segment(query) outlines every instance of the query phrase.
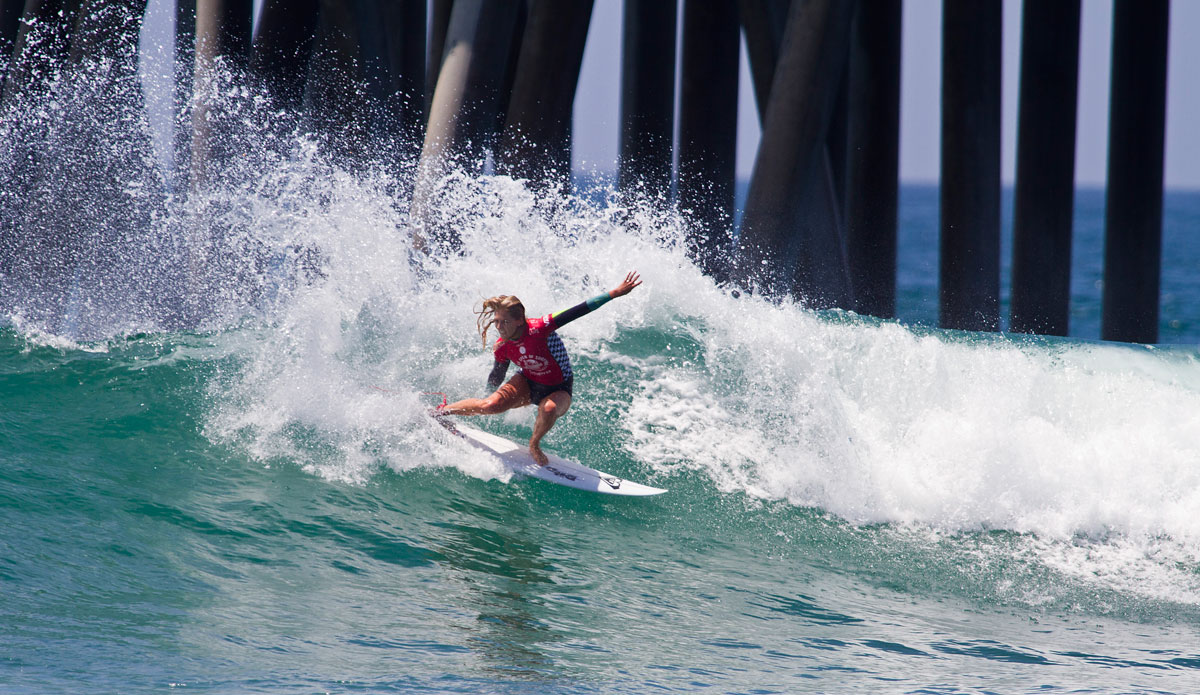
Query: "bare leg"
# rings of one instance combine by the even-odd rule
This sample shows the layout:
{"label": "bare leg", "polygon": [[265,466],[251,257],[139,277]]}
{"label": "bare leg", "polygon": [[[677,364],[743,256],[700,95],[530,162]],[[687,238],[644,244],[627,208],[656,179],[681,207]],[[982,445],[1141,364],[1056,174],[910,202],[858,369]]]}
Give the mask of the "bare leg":
{"label": "bare leg", "polygon": [[560,417],[566,413],[570,406],[572,399],[571,395],[565,391],[556,391],[545,398],[539,405],[531,439],[529,445],[531,455],[539,465],[545,466],[549,460],[540,448],[540,442],[556,421]]}
{"label": "bare leg", "polygon": [[471,415],[496,414],[518,407],[530,404],[528,382],[523,374],[518,373],[487,398],[470,398],[458,401],[439,409],[437,415]]}

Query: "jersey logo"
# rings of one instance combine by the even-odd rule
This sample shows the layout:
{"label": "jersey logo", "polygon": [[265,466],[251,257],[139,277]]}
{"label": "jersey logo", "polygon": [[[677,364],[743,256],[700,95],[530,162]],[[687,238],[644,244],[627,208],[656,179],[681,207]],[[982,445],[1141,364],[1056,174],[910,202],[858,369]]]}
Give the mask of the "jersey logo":
{"label": "jersey logo", "polygon": [[539,374],[548,371],[548,367],[549,361],[545,358],[534,356],[525,356],[520,361],[522,368],[534,373]]}

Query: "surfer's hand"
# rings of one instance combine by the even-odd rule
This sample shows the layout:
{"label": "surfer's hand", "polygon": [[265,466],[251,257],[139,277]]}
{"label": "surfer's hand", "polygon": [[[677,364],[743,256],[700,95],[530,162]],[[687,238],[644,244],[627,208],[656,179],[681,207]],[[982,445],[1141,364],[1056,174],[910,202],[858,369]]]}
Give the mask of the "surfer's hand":
{"label": "surfer's hand", "polygon": [[635,288],[641,284],[640,274],[634,271],[627,274],[626,279],[609,293],[612,298],[620,297],[629,294]]}

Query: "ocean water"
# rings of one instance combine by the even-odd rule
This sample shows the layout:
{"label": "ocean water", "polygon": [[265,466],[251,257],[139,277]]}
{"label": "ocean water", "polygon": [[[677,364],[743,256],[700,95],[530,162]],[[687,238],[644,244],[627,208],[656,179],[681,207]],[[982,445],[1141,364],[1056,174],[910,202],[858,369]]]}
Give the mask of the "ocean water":
{"label": "ocean water", "polygon": [[[1194,236],[1200,225],[1200,191],[1169,190],[1164,194],[1163,261],[1161,270],[1159,340],[1161,344],[1200,346],[1200,247]],[[902,185],[900,191],[897,314],[907,324],[938,325],[938,193],[936,185]],[[1097,188],[1079,188],[1075,192],[1072,255],[1069,336],[1089,340],[1100,339],[1104,236],[1105,190]],[[1013,196],[1011,187],[1003,190],[1001,212],[1001,327],[1008,327],[1011,281]]]}
{"label": "ocean water", "polygon": [[[84,130],[109,146],[61,150],[52,177],[20,168],[24,147],[0,137],[0,165],[36,205],[0,208],[6,231],[68,230],[82,252],[5,268],[0,360],[0,693],[386,693],[771,692],[992,693],[1194,693],[1200,686],[1200,297],[1195,281],[1197,194],[1168,195],[1163,346],[1096,343],[1098,256],[1077,255],[1072,339],[938,331],[930,268],[937,199],[929,188],[907,187],[902,197],[901,320],[884,321],[729,293],[688,262],[680,220],[647,204],[620,204],[602,192],[540,193],[506,177],[457,175],[443,182],[434,215],[460,232],[461,252],[414,266],[403,180],[386,167],[338,165],[309,140],[265,128],[252,109],[242,114],[247,155],[207,195],[180,199],[145,147],[149,125],[135,116],[111,130]],[[484,296],[516,292],[535,314],[564,308],[612,286],[634,268],[646,284],[562,330],[577,373],[575,404],[545,442],[555,452],[671,491],[653,499],[608,498],[510,476],[495,460],[451,438],[425,415],[437,392],[479,395],[490,364],[470,310]],[[80,136],[54,110],[82,104],[69,94],[21,123],[30,144],[59,149]],[[1081,192],[1079,249],[1095,248],[1103,197]],[[479,421],[488,430],[518,439],[529,436],[532,414],[519,411]]]}

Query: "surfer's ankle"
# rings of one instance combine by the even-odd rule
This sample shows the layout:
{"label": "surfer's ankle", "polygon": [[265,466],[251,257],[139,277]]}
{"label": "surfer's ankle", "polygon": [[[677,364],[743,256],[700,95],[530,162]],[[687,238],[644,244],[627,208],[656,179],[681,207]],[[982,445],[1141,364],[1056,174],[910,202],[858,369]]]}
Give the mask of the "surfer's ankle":
{"label": "surfer's ankle", "polygon": [[543,466],[547,465],[548,461],[548,457],[542,451],[539,444],[534,442],[530,442],[529,448],[531,456],[538,465]]}

